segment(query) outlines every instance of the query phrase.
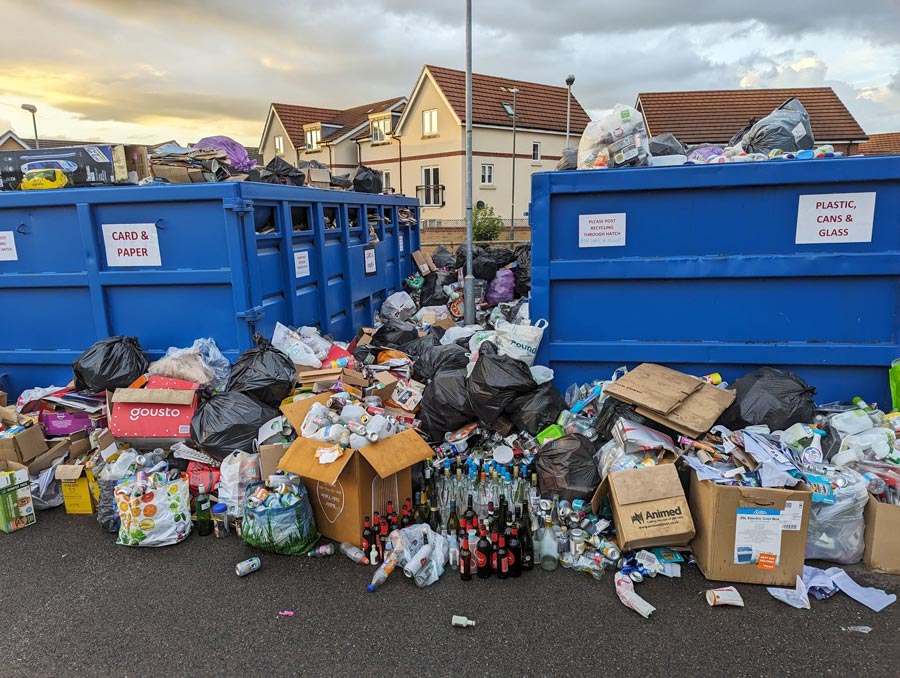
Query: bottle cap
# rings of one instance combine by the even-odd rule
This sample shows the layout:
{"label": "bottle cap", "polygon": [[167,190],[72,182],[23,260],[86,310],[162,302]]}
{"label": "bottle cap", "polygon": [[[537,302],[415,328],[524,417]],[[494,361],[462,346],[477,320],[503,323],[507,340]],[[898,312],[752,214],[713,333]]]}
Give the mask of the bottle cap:
{"label": "bottle cap", "polygon": [[374,584],[371,584],[367,585],[367,590],[370,592],[374,592],[376,587],[375,588]]}
{"label": "bottle cap", "polygon": [[212,506],[212,513],[217,514],[227,513],[227,504],[221,502]]}

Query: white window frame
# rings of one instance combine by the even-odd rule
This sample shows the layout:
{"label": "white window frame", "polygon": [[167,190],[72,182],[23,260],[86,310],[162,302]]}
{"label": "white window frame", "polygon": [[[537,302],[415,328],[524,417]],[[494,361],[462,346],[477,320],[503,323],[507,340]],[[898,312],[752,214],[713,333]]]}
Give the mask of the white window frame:
{"label": "white window frame", "polygon": [[388,170],[382,172],[382,176],[383,190],[388,193],[392,187],[391,182],[391,172]]}
{"label": "white window frame", "polygon": [[321,128],[313,128],[305,131],[305,148],[307,152],[320,150],[321,138]]}
{"label": "white window frame", "polygon": [[541,161],[541,142],[532,142],[532,164],[539,164]]}
{"label": "white window frame", "polygon": [[[439,188],[440,184],[440,166],[423,166],[421,169],[422,185],[425,186],[423,193],[422,207],[441,207],[441,192]],[[428,176],[426,181],[426,173]]]}
{"label": "white window frame", "polygon": [[274,138],[274,142],[275,152],[276,156],[280,157],[284,157],[284,139],[283,135],[276,135]]}
{"label": "white window frame", "polygon": [[385,118],[373,119],[371,122],[371,139],[373,143],[382,143],[387,141],[391,133],[391,117],[383,117]]}
{"label": "white window frame", "polygon": [[437,109],[429,109],[427,110],[423,110],[422,114],[423,136],[437,135],[438,131]]}
{"label": "white window frame", "polygon": [[481,163],[481,186],[494,186],[494,164],[490,163]]}

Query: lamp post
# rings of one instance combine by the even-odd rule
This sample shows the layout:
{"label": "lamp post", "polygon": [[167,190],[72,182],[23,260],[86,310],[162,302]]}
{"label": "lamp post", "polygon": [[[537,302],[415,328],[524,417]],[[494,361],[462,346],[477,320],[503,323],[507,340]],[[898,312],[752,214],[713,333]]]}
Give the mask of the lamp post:
{"label": "lamp post", "polygon": [[31,104],[22,104],[21,108],[31,113],[33,121],[34,134],[35,140],[35,148],[38,149],[40,148],[36,123],[36,112],[37,110],[35,106]]}
{"label": "lamp post", "polygon": [[575,81],[575,77],[573,74],[569,74],[565,80],[567,87],[567,103],[566,130],[565,147],[569,148],[570,126],[571,98],[571,88]]}
{"label": "lamp post", "polygon": [[465,22],[466,48],[465,101],[466,114],[465,119],[465,132],[466,146],[465,153],[466,169],[465,202],[466,212],[466,270],[464,278],[464,321],[467,326],[475,323],[475,317],[473,259],[472,165],[473,159],[472,142],[473,135],[472,128],[472,0],[466,0]]}
{"label": "lamp post", "polygon": [[510,242],[514,240],[515,224],[514,225],[515,213],[515,181],[516,159],[516,143],[517,121],[517,96],[520,90],[515,87],[501,87],[502,91],[513,94],[513,103],[511,111],[506,105],[507,114],[512,118],[513,127],[512,144],[512,174],[511,178],[512,182],[511,197],[511,219],[509,235]]}

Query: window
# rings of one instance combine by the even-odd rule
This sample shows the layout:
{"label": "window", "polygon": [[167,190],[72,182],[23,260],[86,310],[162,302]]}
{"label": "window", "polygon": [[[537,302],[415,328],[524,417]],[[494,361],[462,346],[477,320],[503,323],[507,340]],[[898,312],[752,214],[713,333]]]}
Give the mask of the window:
{"label": "window", "polygon": [[376,143],[386,141],[391,132],[391,119],[389,117],[371,121],[371,140]]}
{"label": "window", "polygon": [[281,157],[284,155],[284,139],[282,135],[278,135],[274,137],[275,152],[276,156]]}
{"label": "window", "polygon": [[423,136],[437,134],[437,109],[423,110]]}
{"label": "window", "polygon": [[389,171],[382,172],[383,186],[383,190],[386,192],[391,192],[391,172]]}
{"label": "window", "polygon": [[481,185],[493,185],[493,176],[494,164],[481,164]]}
{"label": "window", "polygon": [[423,194],[422,205],[428,207],[436,207],[441,206],[441,192],[439,167],[422,167],[422,174]]}
{"label": "window", "polygon": [[540,142],[532,142],[532,162],[541,162],[541,146]]}
{"label": "window", "polygon": [[311,151],[318,150],[321,139],[321,129],[312,129],[306,131],[305,134],[306,150]]}

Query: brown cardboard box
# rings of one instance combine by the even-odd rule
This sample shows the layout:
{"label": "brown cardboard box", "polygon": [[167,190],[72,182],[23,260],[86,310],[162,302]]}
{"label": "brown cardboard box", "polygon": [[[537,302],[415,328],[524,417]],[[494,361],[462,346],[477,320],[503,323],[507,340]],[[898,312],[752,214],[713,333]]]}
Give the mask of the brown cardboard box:
{"label": "brown cardboard box", "polygon": [[644,363],[605,388],[605,392],[617,399],[637,406],[637,413],[683,434],[695,438],[707,432],[734,400],[736,392],[717,388],[695,377],[656,364]]}
{"label": "brown cardboard box", "polygon": [[48,441],[50,449],[46,452],[30,462],[27,467],[30,476],[37,476],[42,472],[52,466],[53,462],[60,458],[69,451],[70,443],[70,439],[66,437]]}
{"label": "brown cardboard box", "polygon": [[429,254],[428,256],[420,250],[412,251],[412,257],[421,276],[424,276],[436,269],[432,268],[434,265]]}
{"label": "brown cardboard box", "polygon": [[[330,464],[320,464],[314,455],[318,449],[330,445],[300,437],[292,444],[279,463],[278,468],[301,476],[308,491],[319,532],[326,537],[341,542],[345,540],[360,547],[364,516],[372,516],[374,511],[383,512],[387,501],[393,501],[396,506],[412,495],[410,466],[433,455],[432,450],[414,430],[408,430],[357,451],[347,449],[341,458]],[[328,397],[324,395],[283,406],[282,411],[296,429],[300,427],[307,412],[312,403]]]}
{"label": "brown cardboard box", "polygon": [[864,563],[870,571],[889,574],[900,574],[900,521],[900,506],[883,503],[870,496],[864,514],[865,526],[865,546]]}
{"label": "brown cardboard box", "polygon": [[260,445],[259,450],[259,460],[262,480],[265,482],[267,478],[277,472],[279,463],[288,449],[287,445],[279,443],[275,444]]}
{"label": "brown cardboard box", "polygon": [[690,510],[674,464],[666,463],[657,466],[613,472],[603,481],[592,499],[592,505],[595,512],[599,511],[603,496],[608,494],[616,528],[618,544],[622,550],[660,546],[677,546],[687,544],[696,533]]}
{"label": "brown cardboard box", "polygon": [[[691,474],[690,506],[696,527],[696,535],[691,544],[695,559],[704,575],[710,580],[794,587],[803,567],[812,497],[810,489],[804,483],[790,489],[745,487],[719,485],[710,481],[699,481],[695,472]],[[770,547],[765,546],[765,534],[775,538]]]}
{"label": "brown cardboard box", "polygon": [[[35,424],[28,427],[23,431],[9,438],[0,438],[0,460],[4,459],[25,465],[48,450],[40,425]],[[17,413],[14,407],[6,407],[0,411],[0,420],[5,426],[10,427],[31,422],[32,420]]]}

